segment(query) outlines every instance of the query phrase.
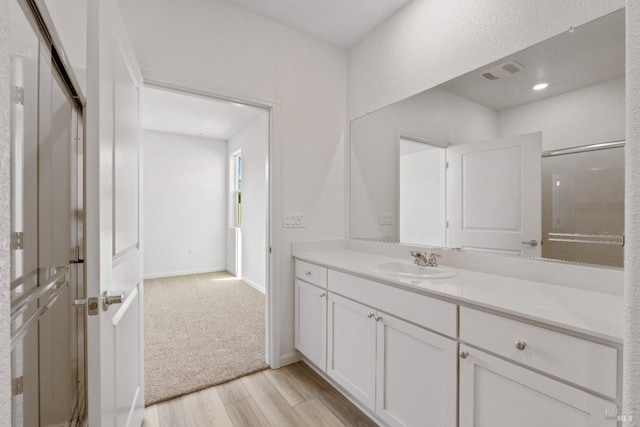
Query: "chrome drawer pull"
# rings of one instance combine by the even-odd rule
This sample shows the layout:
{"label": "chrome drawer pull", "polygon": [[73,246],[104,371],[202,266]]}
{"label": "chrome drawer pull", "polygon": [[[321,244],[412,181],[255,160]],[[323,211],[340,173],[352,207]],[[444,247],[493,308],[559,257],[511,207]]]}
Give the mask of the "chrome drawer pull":
{"label": "chrome drawer pull", "polygon": [[467,351],[461,350],[459,352],[459,357],[462,359],[466,359],[469,353]]}
{"label": "chrome drawer pull", "polygon": [[521,351],[525,349],[526,347],[526,342],[518,340],[517,341],[516,339],[515,344],[516,349],[517,349]]}

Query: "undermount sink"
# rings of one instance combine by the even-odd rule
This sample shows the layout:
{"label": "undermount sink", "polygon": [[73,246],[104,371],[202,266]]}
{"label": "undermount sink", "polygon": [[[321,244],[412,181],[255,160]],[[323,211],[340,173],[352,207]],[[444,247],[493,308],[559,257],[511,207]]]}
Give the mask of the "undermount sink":
{"label": "undermount sink", "polygon": [[407,262],[383,262],[374,267],[374,271],[378,273],[403,277],[430,279],[443,278],[450,278],[455,276],[455,272],[449,268],[439,267],[420,266]]}

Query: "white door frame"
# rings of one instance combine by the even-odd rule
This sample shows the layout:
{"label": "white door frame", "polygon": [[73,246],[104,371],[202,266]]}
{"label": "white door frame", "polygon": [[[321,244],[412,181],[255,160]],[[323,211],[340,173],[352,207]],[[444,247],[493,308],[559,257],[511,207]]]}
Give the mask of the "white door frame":
{"label": "white door frame", "polygon": [[251,100],[227,96],[188,87],[154,75],[152,76],[143,71],[144,86],[154,88],[166,90],[187,95],[202,97],[220,101],[232,102],[263,109],[269,114],[269,121],[267,159],[267,193],[266,198],[267,214],[265,220],[266,241],[265,254],[266,261],[265,284],[265,362],[275,369],[281,367],[280,354],[280,345],[279,320],[280,306],[277,290],[270,284],[275,283],[272,265],[272,240],[274,227],[271,220],[276,217],[274,213],[274,187],[273,187],[275,168],[273,167],[274,151],[273,137],[276,112],[276,103],[271,101],[257,100]]}

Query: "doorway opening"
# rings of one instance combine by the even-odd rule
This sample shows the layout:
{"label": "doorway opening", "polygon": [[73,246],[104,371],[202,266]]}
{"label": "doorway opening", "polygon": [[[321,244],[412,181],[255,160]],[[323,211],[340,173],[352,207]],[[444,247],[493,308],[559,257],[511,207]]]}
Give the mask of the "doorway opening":
{"label": "doorway opening", "polygon": [[268,309],[269,163],[270,112],[267,108],[159,86],[145,86],[144,91],[143,124],[143,232],[145,295],[145,402],[147,406],[231,380],[268,367],[268,325],[266,313]]}

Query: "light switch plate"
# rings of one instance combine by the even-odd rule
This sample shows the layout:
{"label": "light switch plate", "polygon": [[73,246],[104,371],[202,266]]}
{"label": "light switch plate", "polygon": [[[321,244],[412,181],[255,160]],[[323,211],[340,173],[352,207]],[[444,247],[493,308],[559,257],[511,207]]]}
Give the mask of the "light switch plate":
{"label": "light switch plate", "polygon": [[284,216],[283,225],[284,228],[302,228],[306,227],[306,215],[303,213],[293,213],[285,212]]}
{"label": "light switch plate", "polygon": [[394,213],[379,213],[379,225],[393,225],[394,223]]}

